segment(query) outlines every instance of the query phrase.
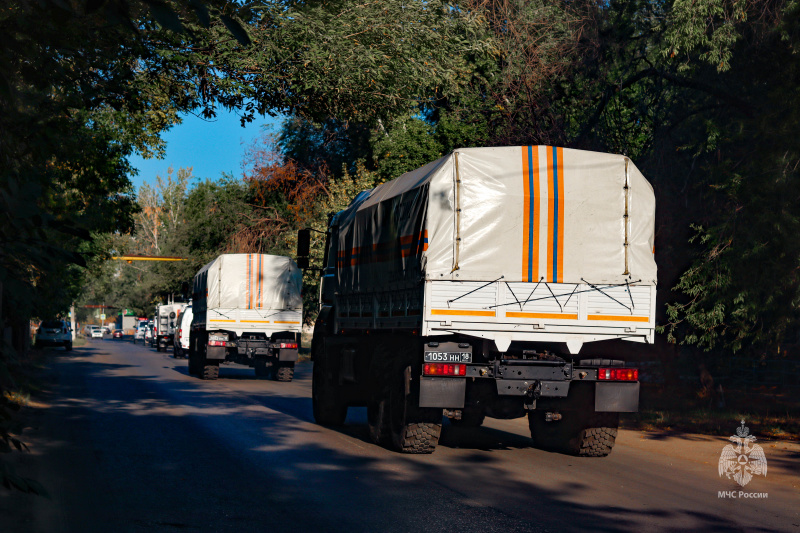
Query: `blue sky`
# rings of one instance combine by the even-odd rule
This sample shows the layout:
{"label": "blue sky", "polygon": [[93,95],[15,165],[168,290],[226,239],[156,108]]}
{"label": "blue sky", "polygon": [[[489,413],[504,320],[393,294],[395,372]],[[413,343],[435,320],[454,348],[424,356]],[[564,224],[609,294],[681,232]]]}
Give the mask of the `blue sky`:
{"label": "blue sky", "polygon": [[242,170],[242,160],[247,146],[264,132],[265,127],[272,127],[270,131],[277,132],[281,119],[259,117],[242,129],[237,113],[218,110],[218,116],[210,121],[191,115],[184,116],[182,124],[174,127],[161,137],[167,142],[165,159],[153,159],[145,160],[137,155],[130,158],[131,165],[139,170],[139,174],[130,178],[137,190],[145,181],[154,185],[157,174],[166,177],[168,169],[171,165],[176,173],[179,167],[193,167],[193,177],[202,179],[209,178],[214,180],[219,179],[224,171],[231,173],[236,177],[240,177]]}

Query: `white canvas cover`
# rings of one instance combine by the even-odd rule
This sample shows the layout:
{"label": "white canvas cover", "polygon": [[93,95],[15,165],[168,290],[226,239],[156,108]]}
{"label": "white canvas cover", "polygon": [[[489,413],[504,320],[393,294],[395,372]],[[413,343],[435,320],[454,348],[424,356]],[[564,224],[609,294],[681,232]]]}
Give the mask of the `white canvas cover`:
{"label": "white canvas cover", "polygon": [[507,282],[590,283],[632,283],[655,284],[657,272],[654,256],[655,199],[652,187],[626,156],[544,146],[463,148],[359,196],[337,219],[339,246],[337,269],[340,288],[346,292],[384,290],[416,284],[422,278],[432,280],[502,280]]}
{"label": "white canvas cover", "polygon": [[218,257],[203,267],[194,278],[194,293],[206,295],[206,309],[243,309],[302,310],[301,282],[302,273],[295,263],[288,257],[263,254],[225,254]]}

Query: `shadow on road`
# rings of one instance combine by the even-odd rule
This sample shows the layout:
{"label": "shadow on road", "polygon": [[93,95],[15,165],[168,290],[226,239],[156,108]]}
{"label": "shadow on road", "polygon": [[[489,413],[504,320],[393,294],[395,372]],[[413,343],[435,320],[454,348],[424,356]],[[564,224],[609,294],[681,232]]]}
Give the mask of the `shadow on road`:
{"label": "shadow on road", "polygon": [[[265,382],[264,390],[230,391],[216,383],[182,379],[166,380],[154,375],[130,375],[131,364],[102,362],[103,348],[91,346],[77,352],[78,358],[55,359],[60,385],[48,420],[52,422],[45,451],[54,466],[49,479],[54,496],[42,516],[30,520],[61,519],[66,531],[171,531],[179,528],[198,531],[291,531],[404,532],[408,531],[517,532],[555,530],[632,531],[656,523],[663,530],[689,523],[694,529],[740,529],[732,518],[694,511],[661,510],[656,500],[650,510],[589,503],[586,493],[605,490],[584,481],[582,470],[605,467],[603,461],[588,461],[530,449],[530,438],[489,428],[470,430],[445,426],[440,451],[430,456],[404,456],[369,444],[364,409],[350,409],[347,425],[336,432],[313,424],[310,399],[275,382]],[[549,480],[546,474],[526,476],[507,465],[523,451],[530,460],[561,464],[575,476]],[[245,380],[250,369],[226,368],[225,379]],[[174,372],[187,376],[185,365],[178,365]]]}

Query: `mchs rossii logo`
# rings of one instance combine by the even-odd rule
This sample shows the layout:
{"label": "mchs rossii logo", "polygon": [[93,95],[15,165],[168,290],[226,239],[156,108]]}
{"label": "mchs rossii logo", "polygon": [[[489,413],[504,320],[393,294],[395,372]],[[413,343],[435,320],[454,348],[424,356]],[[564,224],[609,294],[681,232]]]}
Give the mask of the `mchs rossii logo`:
{"label": "mchs rossii logo", "polygon": [[[741,426],[736,429],[736,435],[729,437],[733,444],[729,444],[724,447],[720,456],[718,466],[719,476],[734,480],[742,487],[746,486],[755,476],[762,475],[766,477],[767,473],[767,462],[763,448],[755,443],[756,437],[749,434],[749,428],[745,426],[745,421],[741,419]],[[740,491],[720,491],[718,495],[722,498],[766,498],[768,493],[755,493]]]}

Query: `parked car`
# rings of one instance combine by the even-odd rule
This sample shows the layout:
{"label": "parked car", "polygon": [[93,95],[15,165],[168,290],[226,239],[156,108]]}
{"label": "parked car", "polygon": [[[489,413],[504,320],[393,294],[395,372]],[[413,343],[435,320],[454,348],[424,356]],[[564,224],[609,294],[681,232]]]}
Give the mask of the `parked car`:
{"label": "parked car", "polygon": [[118,329],[115,329],[112,334],[112,338],[123,338],[123,334],[122,330]]}
{"label": "parked car", "polygon": [[37,330],[34,341],[36,347],[51,345],[62,346],[69,352],[72,348],[72,331],[69,324],[62,320],[47,320],[42,322]]}
{"label": "parked car", "polygon": [[175,329],[174,335],[173,348],[174,358],[183,358],[188,357],[190,330],[193,317],[192,304],[190,303],[179,316]]}
{"label": "parked car", "polygon": [[101,328],[96,326],[91,329],[91,333],[90,336],[92,339],[97,338],[103,338],[103,332],[104,334],[103,328]]}

